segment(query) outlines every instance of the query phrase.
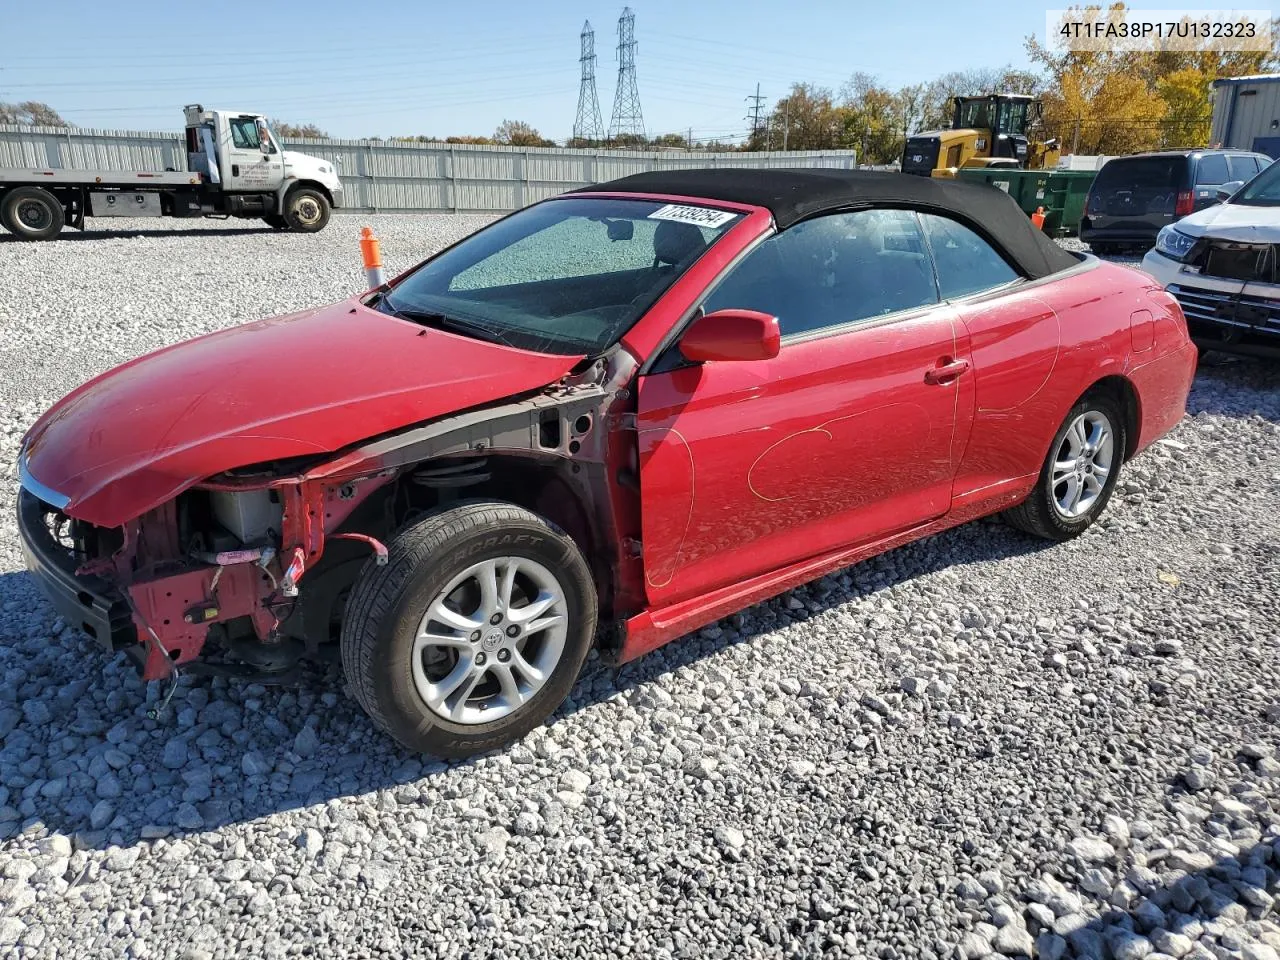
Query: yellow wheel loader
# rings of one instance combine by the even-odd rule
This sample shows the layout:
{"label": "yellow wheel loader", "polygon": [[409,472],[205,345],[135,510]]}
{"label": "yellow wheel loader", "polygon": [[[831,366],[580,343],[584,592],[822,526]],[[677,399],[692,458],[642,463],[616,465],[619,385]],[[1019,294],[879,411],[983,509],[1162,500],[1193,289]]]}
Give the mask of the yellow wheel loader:
{"label": "yellow wheel loader", "polygon": [[945,130],[921,132],[906,139],[901,167],[902,172],[921,176],[954,177],[958,169],[976,167],[1001,167],[1039,169],[1055,167],[1061,155],[1057,140],[1033,141],[1027,135],[1028,128],[1040,121],[1041,103],[1032,96],[1019,94],[992,94],[975,97],[955,97],[951,128]]}

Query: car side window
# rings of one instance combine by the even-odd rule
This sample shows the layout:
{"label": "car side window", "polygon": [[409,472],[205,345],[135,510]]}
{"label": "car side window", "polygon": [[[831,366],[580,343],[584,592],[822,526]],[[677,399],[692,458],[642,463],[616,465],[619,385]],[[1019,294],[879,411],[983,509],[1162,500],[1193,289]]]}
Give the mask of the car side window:
{"label": "car side window", "polygon": [[229,121],[230,129],[234,146],[241,149],[259,149],[261,144],[259,138],[255,118],[234,118]]}
{"label": "car side window", "polygon": [[1196,181],[1198,185],[1216,185],[1224,183],[1229,180],[1226,157],[1219,154],[1201,156],[1197,164]]}
{"label": "car side window", "polygon": [[921,213],[920,217],[931,249],[942,299],[954,299],[1006,284],[1018,278],[1019,274],[989,243],[971,229],[947,217]]}
{"label": "car side window", "polygon": [[884,209],[827,215],[798,223],[756,246],[715,288],[702,305],[707,312],[731,308],[758,310],[776,316],[783,336],[801,334],[937,303],[938,293],[918,220],[912,211]]}
{"label": "car side window", "polygon": [[1246,182],[1252,179],[1258,172],[1257,161],[1252,156],[1244,155],[1233,155],[1228,158],[1229,180],[1238,180]]}

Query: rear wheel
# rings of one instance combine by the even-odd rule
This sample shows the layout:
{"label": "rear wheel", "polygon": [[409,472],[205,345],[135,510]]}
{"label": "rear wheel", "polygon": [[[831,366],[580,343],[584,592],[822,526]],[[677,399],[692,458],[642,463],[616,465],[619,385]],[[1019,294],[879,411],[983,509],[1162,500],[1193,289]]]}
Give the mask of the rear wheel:
{"label": "rear wheel", "polygon": [[289,193],[285,200],[284,219],[291,230],[298,232],[314,233],[324,228],[330,218],[330,206],[326,197],[318,191],[310,188],[298,188]]}
{"label": "rear wheel", "polygon": [[1068,540],[1084,532],[1104,510],[1117,481],[1126,443],[1124,418],[1109,395],[1101,392],[1087,394],[1070,412],[1054,438],[1034,489],[1024,502],[1006,512],[1005,517],[1013,525],[1029,533],[1053,540]]}
{"label": "rear wheel", "polygon": [[595,591],[587,564],[571,538],[543,518],[514,505],[480,500],[429,515],[402,530],[389,545],[388,564],[367,567],[351,592],[341,633],[342,663],[354,695],[375,723],[411,749],[445,757],[462,757],[502,747],[541,723],[568,696],[593,640],[597,615]]}
{"label": "rear wheel", "polygon": [[20,238],[30,240],[51,240],[58,236],[65,224],[65,217],[62,205],[54,195],[40,187],[20,187],[6,193],[0,203],[0,224]]}

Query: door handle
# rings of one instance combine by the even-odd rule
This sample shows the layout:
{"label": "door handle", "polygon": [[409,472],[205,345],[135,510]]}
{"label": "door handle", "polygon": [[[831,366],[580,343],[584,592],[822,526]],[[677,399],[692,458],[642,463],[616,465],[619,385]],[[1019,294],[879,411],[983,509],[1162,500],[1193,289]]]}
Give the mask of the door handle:
{"label": "door handle", "polygon": [[240,176],[239,166],[238,164],[232,164],[232,176]]}
{"label": "door handle", "polygon": [[952,382],[969,369],[969,361],[961,359],[955,360],[947,359],[925,372],[924,381],[929,384],[939,385]]}

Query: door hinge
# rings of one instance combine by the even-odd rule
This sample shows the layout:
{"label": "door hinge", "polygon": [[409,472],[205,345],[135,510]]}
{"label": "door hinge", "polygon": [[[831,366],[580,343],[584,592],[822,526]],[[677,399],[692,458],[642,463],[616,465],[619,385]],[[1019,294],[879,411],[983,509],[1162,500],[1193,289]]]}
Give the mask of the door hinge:
{"label": "door hinge", "polygon": [[637,418],[635,413],[627,413],[615,414],[609,417],[609,427],[612,429],[629,430],[637,430]]}
{"label": "door hinge", "polygon": [[629,538],[624,538],[621,542],[624,553],[628,556],[634,558],[640,558],[643,554],[642,541],[636,538]]}

